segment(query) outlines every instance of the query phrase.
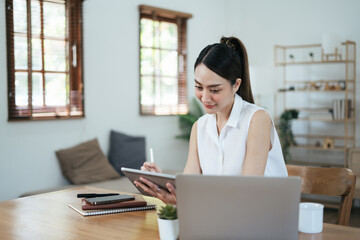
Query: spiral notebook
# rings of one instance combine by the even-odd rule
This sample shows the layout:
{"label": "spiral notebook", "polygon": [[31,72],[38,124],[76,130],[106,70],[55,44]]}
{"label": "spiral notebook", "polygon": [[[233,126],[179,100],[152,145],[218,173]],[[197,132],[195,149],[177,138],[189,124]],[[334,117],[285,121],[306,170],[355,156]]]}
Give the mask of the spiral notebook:
{"label": "spiral notebook", "polygon": [[74,203],[68,204],[68,206],[83,216],[90,216],[101,215],[118,213],[147,210],[156,209],[156,205],[154,204],[147,204],[146,206],[138,207],[133,207],[117,208],[109,209],[89,210],[82,210],[81,204],[80,200],[79,203]]}

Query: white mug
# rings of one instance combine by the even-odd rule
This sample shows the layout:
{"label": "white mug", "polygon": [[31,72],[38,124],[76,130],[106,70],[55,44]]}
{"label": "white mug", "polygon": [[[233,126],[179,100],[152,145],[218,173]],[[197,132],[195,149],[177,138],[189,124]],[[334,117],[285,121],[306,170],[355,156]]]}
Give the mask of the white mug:
{"label": "white mug", "polygon": [[324,205],[316,203],[306,202],[302,203],[300,203],[299,208],[299,224],[298,229],[300,232],[307,233],[318,233],[322,232],[323,228],[323,213]]}

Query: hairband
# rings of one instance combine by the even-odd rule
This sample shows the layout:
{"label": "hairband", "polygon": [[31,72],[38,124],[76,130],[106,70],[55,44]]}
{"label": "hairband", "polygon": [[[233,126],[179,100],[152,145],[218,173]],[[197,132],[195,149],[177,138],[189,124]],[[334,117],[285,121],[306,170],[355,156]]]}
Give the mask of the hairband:
{"label": "hairband", "polygon": [[233,49],[234,50],[236,50],[236,44],[230,41],[232,40],[229,39],[227,40],[226,40],[225,44],[229,47]]}

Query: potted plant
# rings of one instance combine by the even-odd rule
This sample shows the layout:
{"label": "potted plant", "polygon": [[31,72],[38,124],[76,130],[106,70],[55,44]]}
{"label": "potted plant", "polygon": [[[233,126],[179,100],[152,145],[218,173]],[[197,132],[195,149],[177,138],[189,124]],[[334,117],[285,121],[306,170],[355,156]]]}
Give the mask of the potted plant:
{"label": "potted plant", "polygon": [[314,53],[313,52],[309,52],[309,55],[311,59],[311,61],[314,61]]}
{"label": "potted plant", "polygon": [[200,117],[204,114],[204,112],[201,106],[196,98],[193,98],[191,103],[190,104],[190,108],[188,113],[186,114],[178,115],[179,117],[179,125],[181,133],[180,135],[176,136],[176,138],[188,140],[190,139],[191,130],[193,125],[198,119]]}
{"label": "potted plant", "polygon": [[178,238],[179,229],[176,206],[168,204],[165,204],[167,205],[161,207],[158,214],[158,222],[160,239],[163,240],[174,240]]}
{"label": "potted plant", "polygon": [[295,58],[293,54],[290,54],[289,57],[291,61],[291,62],[295,62]]}
{"label": "potted plant", "polygon": [[285,162],[291,159],[290,149],[289,149],[291,145],[296,145],[293,134],[292,129],[292,119],[296,119],[298,116],[298,111],[294,109],[289,109],[291,110],[286,110],[281,114],[280,119],[278,125],[279,135],[280,143],[281,141],[282,150]]}

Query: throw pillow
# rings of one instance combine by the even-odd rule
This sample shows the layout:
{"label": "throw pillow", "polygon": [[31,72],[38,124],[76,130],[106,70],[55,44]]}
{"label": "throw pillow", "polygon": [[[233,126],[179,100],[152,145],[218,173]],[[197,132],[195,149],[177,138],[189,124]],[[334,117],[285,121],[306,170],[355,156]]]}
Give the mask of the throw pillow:
{"label": "throw pillow", "polygon": [[121,176],[115,171],[102,151],[96,138],[92,140],[88,141],[67,149],[56,151],[56,155],[60,164],[61,169],[63,174],[71,183],[76,184],[82,184],[100,181],[110,179],[117,178]]}
{"label": "throw pillow", "polygon": [[110,136],[109,160],[113,167],[117,170],[120,175],[125,176],[121,171],[121,167],[125,167],[137,169],[140,169],[143,164],[146,160],[145,147],[145,137],[137,137],[131,136],[115,131],[111,131]]}

